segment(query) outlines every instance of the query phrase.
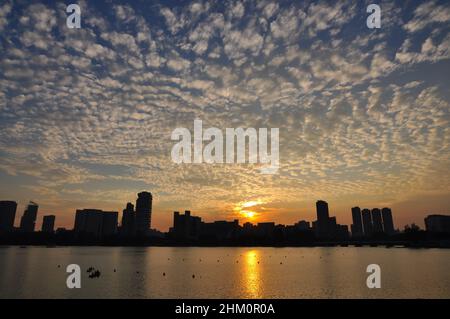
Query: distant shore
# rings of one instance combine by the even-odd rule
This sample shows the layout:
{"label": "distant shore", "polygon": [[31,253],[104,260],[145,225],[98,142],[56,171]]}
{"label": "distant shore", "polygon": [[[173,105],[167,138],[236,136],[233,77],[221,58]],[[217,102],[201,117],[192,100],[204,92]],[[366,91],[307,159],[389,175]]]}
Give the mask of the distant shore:
{"label": "distant shore", "polygon": [[52,243],[30,242],[8,242],[0,241],[0,246],[17,246],[25,248],[28,246],[35,246],[51,248],[58,247],[143,247],[183,247],[187,248],[192,247],[237,247],[260,247],[283,248],[291,248],[295,247],[304,248],[327,247],[380,247],[388,249],[393,248],[401,248],[428,249],[433,248],[450,249],[450,241],[432,242],[371,242],[357,243],[353,242],[345,243],[334,243],[328,242],[304,244],[261,244],[263,243],[245,244],[201,243],[190,244],[184,243],[171,243],[155,242],[150,240],[145,242],[125,243],[86,242],[58,242]]}

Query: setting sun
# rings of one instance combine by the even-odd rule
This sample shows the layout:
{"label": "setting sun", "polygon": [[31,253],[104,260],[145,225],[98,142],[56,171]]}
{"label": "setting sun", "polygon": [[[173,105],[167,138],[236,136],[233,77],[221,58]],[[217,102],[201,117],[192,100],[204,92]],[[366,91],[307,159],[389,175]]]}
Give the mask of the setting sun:
{"label": "setting sun", "polygon": [[244,216],[248,218],[252,218],[255,217],[256,213],[252,211],[241,211],[241,212]]}
{"label": "setting sun", "polygon": [[[263,204],[263,201],[259,200],[255,200],[251,201],[241,202],[234,207],[234,211],[238,213],[242,216],[249,219],[255,219],[258,215],[258,214],[255,210],[255,206],[257,206]],[[249,208],[254,208],[250,211]]]}

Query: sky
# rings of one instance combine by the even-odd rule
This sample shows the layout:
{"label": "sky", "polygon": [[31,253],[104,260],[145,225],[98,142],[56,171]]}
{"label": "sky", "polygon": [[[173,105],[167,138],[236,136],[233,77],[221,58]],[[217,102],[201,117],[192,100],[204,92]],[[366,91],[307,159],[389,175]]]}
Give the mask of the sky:
{"label": "sky", "polygon": [[[430,213],[448,214],[450,205],[450,131],[449,127],[450,75],[450,5],[448,1],[276,1],[143,1],[127,2],[107,1],[34,2],[6,0],[0,3],[0,200],[18,200],[17,223],[29,199],[39,203],[38,228],[43,214],[56,214],[56,226],[73,228],[75,209],[88,208],[121,211],[129,201],[134,202],[139,191],[148,190],[154,195],[152,227],[165,231],[171,226],[173,212],[188,209],[205,220],[273,221],[286,224],[315,219],[315,200],[322,199],[329,203],[330,214],[343,224],[351,224],[351,207],[392,207],[396,228],[414,222],[423,225],[423,218]],[[202,120],[204,128],[279,128],[280,167],[276,175],[261,174],[257,164],[176,164],[171,160],[172,130],[183,127],[192,131],[195,118]],[[66,6],[72,2],[81,7],[81,29],[71,29],[66,26]],[[372,2],[381,6],[381,29],[368,29],[366,8]]]}

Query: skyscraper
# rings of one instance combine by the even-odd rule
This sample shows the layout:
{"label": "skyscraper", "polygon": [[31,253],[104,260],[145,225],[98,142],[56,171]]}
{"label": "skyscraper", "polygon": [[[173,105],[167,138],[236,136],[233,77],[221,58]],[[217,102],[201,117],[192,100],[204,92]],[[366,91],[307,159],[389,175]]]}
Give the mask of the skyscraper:
{"label": "skyscraper", "polygon": [[318,200],[316,203],[317,221],[318,219],[319,223],[323,222],[328,221],[329,217],[328,203],[327,202],[322,200]]}
{"label": "skyscraper", "polygon": [[395,232],[392,213],[390,208],[382,208],[382,214],[384,231],[389,235],[391,235],[395,233]]}
{"label": "skyscraper", "polygon": [[81,210],[77,210],[76,213],[74,231],[75,233],[93,236],[98,238],[103,237],[108,237],[117,234],[118,216],[118,212],[108,212],[97,209],[85,209]]}
{"label": "skyscraper", "polygon": [[138,235],[146,235],[150,229],[151,225],[152,201],[152,194],[146,191],[138,193],[138,197],[136,201],[136,231]]}
{"label": "skyscraper", "polygon": [[5,233],[13,231],[14,227],[14,223],[16,212],[17,207],[17,203],[14,201],[0,201],[0,233]]}
{"label": "skyscraper", "polygon": [[316,207],[317,221],[313,223],[314,230],[317,238],[327,238],[332,237],[332,235],[330,229],[331,224],[329,216],[328,203],[322,200],[318,200],[316,203]]}
{"label": "skyscraper", "polygon": [[103,210],[93,209],[83,209],[76,211],[74,230],[75,233],[84,234],[88,234],[95,237],[100,237],[102,233],[103,214]]}
{"label": "skyscraper", "polygon": [[38,206],[37,204],[31,201],[30,201],[21,219],[20,224],[20,231],[25,232],[34,232],[36,219],[37,218]]}
{"label": "skyscraper", "polygon": [[351,227],[352,235],[354,237],[361,237],[363,234],[363,229],[361,213],[361,209],[358,207],[354,207],[351,209],[352,213],[352,219],[353,223]]}
{"label": "skyscraper", "polygon": [[450,216],[446,215],[439,215],[433,214],[435,215],[429,215],[425,218],[425,222],[426,230],[429,232],[444,233],[450,233]]}
{"label": "skyscraper", "polygon": [[201,218],[196,216],[191,216],[191,212],[188,210],[186,210],[184,216],[178,212],[174,212],[174,219],[173,226],[171,230],[171,234],[175,239],[180,240],[187,240],[198,239],[200,235],[201,222]]}
{"label": "skyscraper", "polygon": [[55,216],[53,215],[47,215],[43,217],[43,221],[41,231],[44,232],[48,233],[52,233],[54,232]]}
{"label": "skyscraper", "polygon": [[379,233],[383,232],[383,227],[381,211],[379,208],[373,208],[371,214],[372,212],[372,216],[373,232],[375,233]]}
{"label": "skyscraper", "polygon": [[135,216],[134,207],[132,203],[127,203],[126,207],[123,211],[121,227],[121,234],[125,236],[133,236],[135,233]]}
{"label": "skyscraper", "polygon": [[118,220],[118,212],[103,212],[102,221],[102,235],[103,237],[107,237],[112,236],[117,234]]}
{"label": "skyscraper", "polygon": [[373,232],[372,222],[372,218],[371,213],[369,209],[363,209],[362,212],[362,218],[364,235],[367,236],[371,236]]}

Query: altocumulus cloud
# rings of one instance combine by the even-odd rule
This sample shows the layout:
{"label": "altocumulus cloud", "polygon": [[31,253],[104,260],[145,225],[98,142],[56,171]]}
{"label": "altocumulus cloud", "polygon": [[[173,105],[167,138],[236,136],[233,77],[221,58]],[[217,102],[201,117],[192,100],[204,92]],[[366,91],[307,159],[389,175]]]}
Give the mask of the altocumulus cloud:
{"label": "altocumulus cloud", "polygon": [[[236,203],[254,199],[273,205],[268,214],[321,197],[332,199],[345,198],[351,202],[378,199],[387,204],[403,201],[418,194],[449,194],[449,104],[448,75],[450,54],[449,5],[444,1],[386,3],[381,30],[368,30],[365,25],[365,8],[362,2],[340,2],[202,1],[170,6],[162,2],[141,2],[119,5],[82,1],[82,29],[67,29],[65,7],[61,4],[35,3],[29,4],[6,1],[0,7],[0,168],[5,176],[26,176],[26,184],[16,184],[56,210],[55,200],[75,197],[109,202],[118,209],[140,189],[147,188],[156,194],[162,210],[181,209],[180,205],[228,216]],[[190,127],[196,117],[211,127],[280,127],[280,170],[278,175],[262,177],[253,165],[174,165],[170,159],[170,132],[177,127]],[[3,181],[0,189],[5,196],[14,196]]]}

